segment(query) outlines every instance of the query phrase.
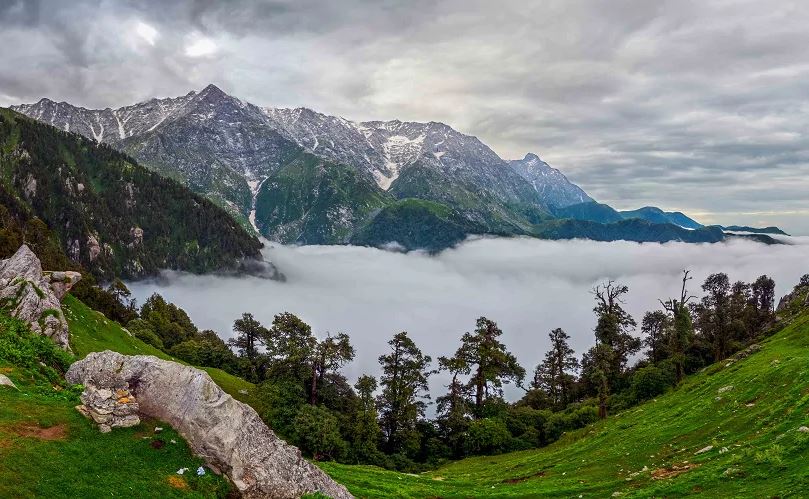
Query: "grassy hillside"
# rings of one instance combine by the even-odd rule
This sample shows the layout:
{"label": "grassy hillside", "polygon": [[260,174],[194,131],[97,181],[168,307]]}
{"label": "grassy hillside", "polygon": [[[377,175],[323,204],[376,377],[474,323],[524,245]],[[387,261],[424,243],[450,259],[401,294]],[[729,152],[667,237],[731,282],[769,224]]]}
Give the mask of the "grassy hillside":
{"label": "grassy hillside", "polygon": [[[79,392],[65,384],[59,375],[71,358],[45,338],[32,335],[26,326],[0,312],[0,371],[13,381],[17,388],[0,386],[0,497],[225,497],[231,488],[226,480],[208,471],[202,476],[197,476],[196,470],[204,461],[194,456],[183,439],[167,425],[155,420],[146,420],[136,427],[116,430],[108,434],[102,434],[73,408],[79,403]],[[181,476],[176,473],[181,467],[191,470]],[[164,430],[155,432],[157,426]]]}
{"label": "grassy hillside", "polygon": [[[809,424],[809,312],[804,312],[791,324],[761,344],[762,348],[741,359],[724,361],[686,379],[678,389],[591,426],[565,435],[552,445],[543,449],[465,459],[419,475],[393,472],[374,467],[319,463],[321,467],[359,497],[606,497],[678,497],[699,494],[709,497],[801,497],[809,487],[809,433],[798,429]],[[135,428],[102,435],[74,410],[78,394],[48,375],[48,368],[2,360],[8,351],[1,341],[15,321],[0,315],[0,370],[18,384],[20,391],[0,386],[0,496],[71,496],[96,497],[113,495],[217,497],[227,493],[228,485],[216,476],[175,475],[180,467],[195,469],[202,462],[192,456],[182,439],[169,428],[156,435],[152,428],[162,424],[150,420]],[[71,328],[73,349],[80,357],[97,350],[111,349],[130,354],[149,354],[168,359],[167,355],[131,336],[124,329],[70,296],[63,305]],[[208,371],[227,392],[249,403],[254,385],[217,370]],[[151,442],[160,439],[166,444],[157,450]]]}
{"label": "grassy hillside", "polygon": [[[129,355],[152,355],[162,359],[170,360],[184,364],[186,363],[171,356],[131,335],[116,322],[109,320],[101,314],[91,309],[71,295],[67,295],[63,303],[63,310],[68,321],[71,337],[71,347],[78,357],[82,358],[92,352],[110,350]],[[254,393],[255,386],[249,382],[216,368],[200,368],[206,371],[221,388],[238,400],[249,404],[253,402],[252,397]]]}
{"label": "grassy hillside", "polygon": [[809,426],[809,313],[805,313],[793,323],[763,343],[763,349],[738,362],[725,361],[687,379],[678,389],[647,403],[566,436],[547,448],[496,456],[469,458],[421,475],[400,474],[375,468],[323,463],[322,468],[359,497],[480,497],[485,496],[608,497],[617,492],[623,497],[677,497],[701,493],[706,497],[802,497],[809,488],[809,434],[797,430],[802,426]]}

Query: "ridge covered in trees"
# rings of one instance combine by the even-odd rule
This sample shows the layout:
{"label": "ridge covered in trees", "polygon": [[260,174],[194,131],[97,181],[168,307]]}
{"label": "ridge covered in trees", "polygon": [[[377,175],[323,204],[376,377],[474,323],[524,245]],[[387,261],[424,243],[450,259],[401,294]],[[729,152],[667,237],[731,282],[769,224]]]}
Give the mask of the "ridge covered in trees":
{"label": "ridge covered in trees", "polygon": [[196,272],[206,272],[226,268],[237,268],[239,260],[260,257],[261,243],[232,220],[225,211],[179,184],[146,169],[124,154],[76,134],[62,131],[6,109],[0,109],[0,258],[6,258],[24,242],[29,244],[47,268],[81,268],[89,270],[96,278],[108,282],[117,277],[143,277],[167,268]]}

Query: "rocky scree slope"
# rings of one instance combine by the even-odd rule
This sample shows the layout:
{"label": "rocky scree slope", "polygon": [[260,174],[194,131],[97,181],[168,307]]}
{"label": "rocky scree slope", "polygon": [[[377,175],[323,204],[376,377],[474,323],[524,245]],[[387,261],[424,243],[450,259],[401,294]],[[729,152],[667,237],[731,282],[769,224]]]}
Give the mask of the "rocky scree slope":
{"label": "rocky scree slope", "polygon": [[0,226],[7,240],[17,243],[0,245],[4,253],[11,253],[22,241],[15,240],[32,237],[24,229],[38,219],[44,222],[45,239],[55,240],[58,247],[69,259],[103,279],[119,276],[135,278],[153,274],[160,269],[169,268],[197,272],[238,267],[242,260],[260,258],[261,243],[239,226],[220,208],[174,181],[163,177],[141,166],[128,156],[74,133],[64,132],[8,110],[0,110]]}

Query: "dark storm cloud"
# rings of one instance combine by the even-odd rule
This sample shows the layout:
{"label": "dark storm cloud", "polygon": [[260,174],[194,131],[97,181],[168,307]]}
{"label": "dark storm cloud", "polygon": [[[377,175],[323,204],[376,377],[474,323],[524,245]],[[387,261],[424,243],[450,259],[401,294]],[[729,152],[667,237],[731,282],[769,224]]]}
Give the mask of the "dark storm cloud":
{"label": "dark storm cloud", "polygon": [[807,128],[809,60],[804,53],[809,41],[809,4],[802,2],[611,1],[480,2],[455,0],[410,2],[358,0],[326,1],[18,1],[0,0],[0,46],[7,48],[0,60],[0,104],[37,101],[42,95],[90,107],[118,106],[155,96],[180,95],[211,82],[248,101],[269,106],[304,106],[354,119],[440,120],[482,139],[504,157],[521,157],[531,150],[558,167],[600,200],[627,209],[649,204],[700,214],[708,223],[778,223],[795,232],[809,233],[809,201],[799,193],[809,190],[809,143]]}

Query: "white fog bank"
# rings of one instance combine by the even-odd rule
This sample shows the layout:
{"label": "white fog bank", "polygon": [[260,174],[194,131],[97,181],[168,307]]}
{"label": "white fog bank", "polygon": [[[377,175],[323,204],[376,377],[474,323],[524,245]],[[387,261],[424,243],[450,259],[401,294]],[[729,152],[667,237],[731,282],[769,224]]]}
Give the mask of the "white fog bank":
{"label": "white fog bank", "polygon": [[[215,329],[224,338],[232,336],[231,323],[246,311],[268,326],[276,313],[289,310],[311,324],[318,337],[328,332],[348,332],[357,351],[357,359],[343,370],[352,384],[361,373],[378,374],[377,358],[386,348],[386,343],[397,331],[408,331],[419,347],[433,357],[453,354],[462,333],[473,328],[477,317],[484,315],[496,321],[504,332],[503,340],[530,374],[544,355],[549,330],[561,326],[571,337],[577,356],[593,344],[592,329],[594,325],[592,287],[608,277],[629,285],[627,308],[639,322],[644,312],[658,306],[657,300],[677,294],[682,269],[693,270],[692,292],[699,294],[699,285],[709,273],[727,272],[732,280],[750,281],[765,273],[776,280],[778,297],[788,292],[809,269],[809,238],[785,238],[789,245],[766,246],[746,240],[717,244],[639,244],[627,242],[553,241],[518,239],[476,239],[435,256],[416,253],[403,254],[367,248],[342,246],[270,247],[263,253],[288,277],[285,283],[249,277],[198,276],[166,271],[162,279],[128,284],[140,304],[155,291],[185,309],[200,329]],[[437,375],[430,384],[433,398],[443,392],[444,375]],[[512,400],[522,392],[512,388],[506,391]]]}

